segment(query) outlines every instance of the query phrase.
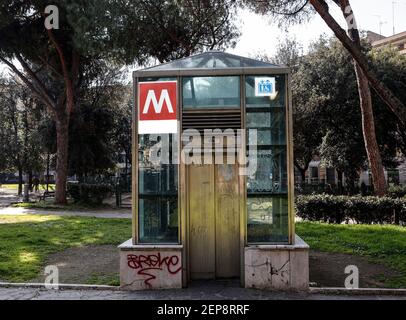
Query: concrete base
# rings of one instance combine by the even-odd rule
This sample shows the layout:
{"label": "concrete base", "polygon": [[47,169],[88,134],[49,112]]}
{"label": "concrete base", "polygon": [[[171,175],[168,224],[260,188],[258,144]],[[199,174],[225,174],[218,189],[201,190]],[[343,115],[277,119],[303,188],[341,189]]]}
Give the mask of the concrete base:
{"label": "concrete base", "polygon": [[182,288],[182,245],[132,245],[132,239],[130,239],[119,246],[120,254],[120,285],[121,289],[126,290],[165,289]]}
{"label": "concrete base", "polygon": [[249,288],[283,290],[309,290],[309,247],[301,238],[296,235],[294,245],[263,245],[249,246],[245,248],[245,287]]}

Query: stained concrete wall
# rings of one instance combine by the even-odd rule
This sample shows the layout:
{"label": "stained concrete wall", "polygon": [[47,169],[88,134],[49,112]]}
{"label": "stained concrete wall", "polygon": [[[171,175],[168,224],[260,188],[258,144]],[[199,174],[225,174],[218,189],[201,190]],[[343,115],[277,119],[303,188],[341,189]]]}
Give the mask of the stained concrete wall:
{"label": "stained concrete wall", "polygon": [[309,247],[300,237],[296,236],[294,245],[263,245],[249,246],[245,248],[245,287],[250,288],[284,290],[308,290],[309,286]]}
{"label": "stained concrete wall", "polygon": [[119,246],[120,254],[120,289],[127,290],[165,289],[176,288],[182,288],[182,245],[132,245],[132,239],[130,239]]}

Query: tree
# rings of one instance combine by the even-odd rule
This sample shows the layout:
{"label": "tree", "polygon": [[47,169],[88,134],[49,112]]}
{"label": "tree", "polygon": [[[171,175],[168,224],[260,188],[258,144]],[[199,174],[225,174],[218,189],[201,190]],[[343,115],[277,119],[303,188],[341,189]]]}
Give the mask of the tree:
{"label": "tree", "polygon": [[[294,115],[295,130],[295,139],[302,136],[303,140],[295,141],[295,151],[302,155],[302,149],[308,146],[307,159],[311,160],[313,155],[318,154],[324,164],[336,168],[340,183],[344,173],[347,185],[351,188],[357,179],[359,171],[366,168],[367,156],[362,147],[364,142],[362,133],[361,112],[357,107],[360,103],[357,97],[357,86],[356,77],[351,62],[352,58],[339,42],[334,39],[327,39],[322,37],[310,46],[308,55],[302,57],[296,71],[292,74],[293,107],[296,111]],[[378,147],[382,154],[384,166],[390,167],[396,164],[396,144],[398,133],[393,114],[388,111],[382,103],[375,103],[378,139]],[[389,74],[394,65],[388,63],[379,67],[382,74]],[[374,60],[379,61],[378,57],[385,53],[374,52]],[[402,79],[406,74],[398,74],[397,78]],[[308,119],[301,125],[301,118]],[[299,158],[295,153],[295,162]],[[391,89],[396,88],[391,84]],[[382,57],[383,62],[387,60]],[[373,61],[375,67],[377,62]]]}
{"label": "tree", "polygon": [[348,28],[348,35],[340,26],[334,18],[329,14],[329,4],[323,0],[298,0],[294,1],[276,0],[263,1],[245,0],[244,2],[257,12],[264,14],[269,14],[275,17],[282,17],[281,21],[301,22],[305,19],[310,17],[312,13],[317,12],[330,28],[350,54],[354,61],[354,67],[357,77],[359,96],[362,113],[363,134],[367,153],[371,169],[376,193],[381,196],[386,193],[386,185],[382,160],[379,151],[375,133],[375,128],[371,95],[369,86],[372,86],[376,92],[394,114],[402,125],[406,124],[406,107],[401,101],[379,78],[362,50],[359,33],[355,21],[354,15],[349,0],[333,0],[334,3],[339,6],[345,19],[346,19]]}
{"label": "tree", "polygon": [[[393,47],[374,49],[369,52],[368,56],[373,64],[377,73],[387,86],[397,93],[402,101],[406,101],[406,56],[399,54],[397,48]],[[392,141],[385,144],[385,148],[394,147],[404,155],[406,155],[406,126],[402,125],[390,111],[385,108],[385,104],[378,95],[373,93],[373,99],[378,126],[377,131],[378,140],[382,137],[386,137]]]}
{"label": "tree", "polygon": [[9,79],[2,79],[0,86],[0,121],[1,125],[0,132],[0,169],[10,171],[18,170],[18,195],[22,194],[23,173],[27,173],[31,178],[33,173],[41,170],[42,166],[42,151],[41,138],[38,130],[43,114],[43,109],[35,103],[29,91],[24,85]]}
{"label": "tree", "polygon": [[291,68],[292,76],[293,109],[294,143],[294,165],[301,175],[301,182],[305,182],[305,174],[308,169],[310,163],[317,153],[317,150],[322,140],[322,132],[319,120],[320,104],[323,100],[324,95],[320,94],[317,98],[319,103],[310,98],[311,91],[308,90],[310,83],[306,80],[311,80],[306,71],[307,67],[303,67],[307,60],[303,58],[303,48],[300,42],[294,38],[286,37],[285,39],[278,42],[275,55],[270,57],[265,54],[256,56],[258,59],[281,65],[285,65]]}
{"label": "tree", "polygon": [[117,106],[116,113],[115,112],[113,131],[112,139],[117,156],[120,156],[120,154],[125,154],[125,172],[127,175],[129,166],[132,164],[131,137],[131,129],[132,103],[132,99],[130,99],[126,102],[125,100]]}
{"label": "tree", "polygon": [[0,61],[7,65],[31,90],[32,94],[46,106],[49,114],[55,123],[57,146],[56,203],[66,203],[66,183],[68,171],[69,123],[76,104],[75,97],[80,86],[97,62],[105,60],[124,63],[136,63],[141,64],[151,57],[163,61],[190,54],[205,47],[216,48],[225,46],[238,35],[232,21],[233,1],[220,0],[216,1],[173,0],[161,2],[137,0],[133,1],[117,1],[113,4],[108,0],[90,0],[86,1],[72,0],[54,0],[53,4],[58,10],[58,14],[51,12],[53,18],[58,20],[58,28],[45,28],[44,20],[51,17],[44,12],[48,2],[44,0],[0,0]]}
{"label": "tree", "polygon": [[324,164],[337,169],[340,185],[344,172],[349,186],[353,184],[360,168],[365,167],[365,154],[362,150],[363,142],[359,109],[354,108],[358,103],[355,76],[350,63],[351,59],[339,42],[321,37],[317,42],[312,44],[307,55],[302,58],[297,71],[293,76],[293,89],[294,103],[301,113],[295,113],[295,117],[309,118],[308,123],[298,128],[307,134],[304,136],[305,146],[309,144],[308,155],[318,154]]}

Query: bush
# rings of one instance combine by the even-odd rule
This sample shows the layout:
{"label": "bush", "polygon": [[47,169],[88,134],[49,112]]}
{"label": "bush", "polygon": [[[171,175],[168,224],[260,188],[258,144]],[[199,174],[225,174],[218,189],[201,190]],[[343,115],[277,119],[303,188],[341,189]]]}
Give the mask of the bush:
{"label": "bush", "polygon": [[393,198],[402,198],[406,196],[406,185],[395,185],[389,187],[388,192],[389,196]]}
{"label": "bush", "polygon": [[67,188],[68,193],[73,199],[75,203],[100,204],[102,204],[103,200],[105,199],[113,193],[113,189],[111,185],[107,184],[98,184],[76,183],[68,183]]}
{"label": "bush", "polygon": [[369,224],[374,223],[399,223],[399,221],[406,222],[406,199],[396,199],[388,197],[360,196],[337,196],[322,194],[317,195],[301,196],[296,197],[296,207],[297,215],[305,220],[316,221],[322,221],[330,223],[341,223],[345,221],[353,220],[357,223]]}

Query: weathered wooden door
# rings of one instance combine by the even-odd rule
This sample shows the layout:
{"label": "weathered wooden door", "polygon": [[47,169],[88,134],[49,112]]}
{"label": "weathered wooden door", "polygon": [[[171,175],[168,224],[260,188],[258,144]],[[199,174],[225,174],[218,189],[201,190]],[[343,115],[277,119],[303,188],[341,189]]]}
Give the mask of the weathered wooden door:
{"label": "weathered wooden door", "polygon": [[210,279],[239,277],[240,264],[239,235],[239,191],[237,166],[228,164],[211,165],[188,165],[188,190],[189,238],[190,274],[192,279]]}

